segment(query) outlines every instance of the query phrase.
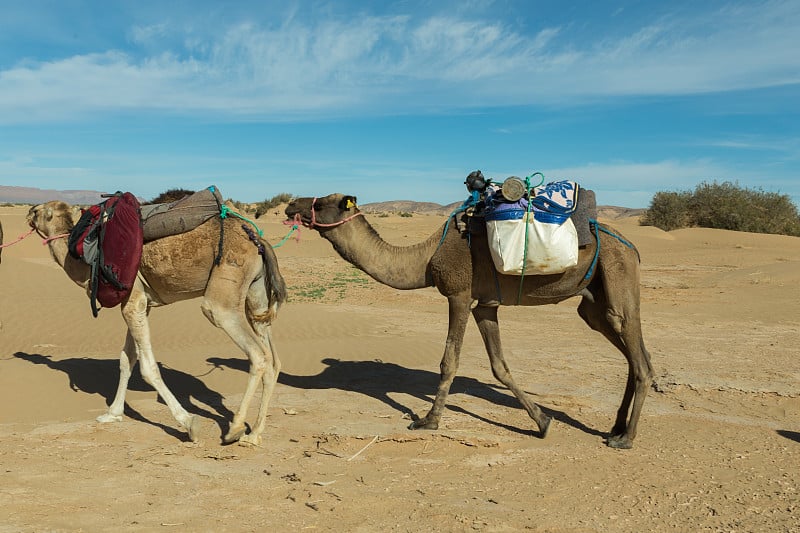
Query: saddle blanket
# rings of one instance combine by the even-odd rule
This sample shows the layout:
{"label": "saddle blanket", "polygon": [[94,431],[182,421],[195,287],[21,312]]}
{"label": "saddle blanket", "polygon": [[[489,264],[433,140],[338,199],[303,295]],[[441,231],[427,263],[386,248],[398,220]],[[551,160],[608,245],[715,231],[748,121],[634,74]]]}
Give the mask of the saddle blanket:
{"label": "saddle blanket", "polygon": [[219,216],[223,202],[220,192],[216,186],[211,186],[171,203],[162,204],[144,205],[141,208],[143,223],[143,241],[147,242],[168,236],[191,231],[213,217]]}

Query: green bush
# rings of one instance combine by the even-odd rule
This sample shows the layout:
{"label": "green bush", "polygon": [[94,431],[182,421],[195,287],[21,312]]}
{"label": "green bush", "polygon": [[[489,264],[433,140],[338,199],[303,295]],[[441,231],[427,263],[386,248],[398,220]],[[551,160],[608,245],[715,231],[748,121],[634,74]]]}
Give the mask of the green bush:
{"label": "green bush", "polygon": [[281,204],[291,202],[295,197],[288,193],[281,193],[256,204],[256,218],[257,218],[264,214],[269,210]]}
{"label": "green bush", "polygon": [[800,236],[800,215],[797,208],[788,196],[756,189],[741,188],[738,183],[724,182],[703,182],[697,186],[693,192],[658,192],[654,196],[649,207],[640,220],[640,224],[656,226],[666,231],[686,227],[701,227],[758,233],[780,234],[796,236]]}

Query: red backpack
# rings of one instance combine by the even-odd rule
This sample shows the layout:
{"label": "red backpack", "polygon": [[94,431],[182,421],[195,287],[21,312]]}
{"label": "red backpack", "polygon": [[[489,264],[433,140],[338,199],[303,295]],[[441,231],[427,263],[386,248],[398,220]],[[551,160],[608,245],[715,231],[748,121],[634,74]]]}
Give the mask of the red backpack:
{"label": "red backpack", "polygon": [[91,266],[90,297],[92,313],[96,317],[99,311],[96,302],[108,308],[118,305],[130,292],[134,284],[141,260],[143,241],[142,225],[139,202],[130,192],[117,192],[106,200],[85,210],[71,232],[68,242],[69,253],[76,258],[81,259]]}

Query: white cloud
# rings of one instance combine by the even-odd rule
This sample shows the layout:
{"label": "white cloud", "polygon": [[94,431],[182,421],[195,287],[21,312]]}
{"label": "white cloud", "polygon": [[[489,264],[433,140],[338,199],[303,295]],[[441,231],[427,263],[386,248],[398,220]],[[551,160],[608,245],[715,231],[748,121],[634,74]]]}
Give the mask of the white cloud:
{"label": "white cloud", "polygon": [[576,99],[625,95],[683,94],[765,87],[800,82],[800,54],[796,54],[796,30],[800,25],[800,4],[788,2],[747,3],[715,12],[696,13],[690,18],[664,17],[629,30],[617,27],[579,47],[572,41],[568,26],[521,31],[503,21],[469,19],[457,15],[428,17],[354,15],[347,20],[326,19],[310,22],[293,15],[272,26],[253,22],[235,23],[207,35],[162,23],[128,28],[129,41],[138,48],[130,50],[102,50],[46,62],[25,61],[0,72],[0,123],[50,120],[116,110],[169,110],[175,112],[207,112],[232,116],[247,114],[256,118],[284,118],[294,116],[416,112],[421,109],[565,102]]}

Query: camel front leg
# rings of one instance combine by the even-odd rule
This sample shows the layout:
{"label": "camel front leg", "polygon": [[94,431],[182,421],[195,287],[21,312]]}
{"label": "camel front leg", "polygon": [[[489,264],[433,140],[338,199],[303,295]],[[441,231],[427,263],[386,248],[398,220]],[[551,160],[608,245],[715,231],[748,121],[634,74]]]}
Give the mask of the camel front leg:
{"label": "camel front leg", "polygon": [[190,439],[195,443],[199,437],[200,421],[199,417],[191,415],[183,408],[168,388],[161,375],[151,347],[149,325],[147,319],[148,304],[146,296],[142,292],[134,290],[127,301],[123,305],[122,313],[125,320],[139,356],[141,373],[144,380],[154,388],[167,405],[176,421],[187,431]]}
{"label": "camel front leg", "polygon": [[132,370],[136,363],[138,357],[134,341],[129,331],[128,331],[123,349],[120,355],[119,370],[120,370],[118,386],[115,397],[107,412],[97,417],[97,421],[101,423],[117,422],[122,421],[124,409],[126,393]]}
{"label": "camel front leg", "polygon": [[448,332],[445,349],[440,365],[440,381],[432,407],[426,416],[411,423],[408,429],[437,429],[446,401],[449,391],[458,369],[459,359],[472,299],[468,292],[448,297],[449,313],[449,319]]}
{"label": "camel front leg", "polygon": [[538,405],[530,400],[523,390],[519,388],[512,376],[504,359],[502,351],[496,306],[487,306],[477,305],[472,312],[482,337],[489,357],[494,376],[516,396],[530,416],[537,424],[541,438],[546,437],[552,418],[545,414]]}

